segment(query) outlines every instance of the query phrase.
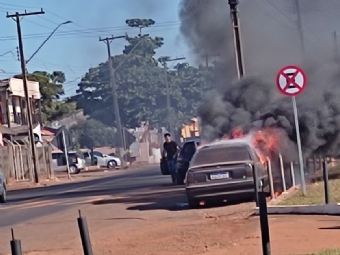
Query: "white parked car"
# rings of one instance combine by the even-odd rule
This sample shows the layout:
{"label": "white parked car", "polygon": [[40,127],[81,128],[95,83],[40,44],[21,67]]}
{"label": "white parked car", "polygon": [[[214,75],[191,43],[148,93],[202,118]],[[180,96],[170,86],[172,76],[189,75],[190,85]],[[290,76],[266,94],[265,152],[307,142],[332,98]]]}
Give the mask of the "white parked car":
{"label": "white parked car", "polygon": [[[84,160],[82,155],[74,151],[69,151],[68,153],[68,157],[70,173],[73,174],[77,174],[85,168],[85,160]],[[64,152],[52,152],[52,167],[54,172],[66,171],[67,173],[67,165],[65,156]]]}
{"label": "white parked car", "polygon": [[[120,168],[121,166],[121,159],[115,156],[113,156],[107,155],[97,151],[95,151],[93,152],[94,156],[94,161],[95,165],[98,165],[102,167],[106,167],[110,169]],[[83,151],[84,157],[87,165],[91,165],[91,151]]]}

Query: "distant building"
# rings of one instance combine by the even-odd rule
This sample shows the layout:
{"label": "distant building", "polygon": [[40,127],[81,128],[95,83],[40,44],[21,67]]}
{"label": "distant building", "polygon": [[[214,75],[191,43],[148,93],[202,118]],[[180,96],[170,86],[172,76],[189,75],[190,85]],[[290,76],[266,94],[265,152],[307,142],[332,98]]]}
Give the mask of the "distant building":
{"label": "distant building", "polygon": [[[23,79],[10,78],[0,81],[0,119],[1,145],[5,145],[3,138],[10,138],[13,140],[20,140],[27,139],[28,135],[28,118],[26,101],[24,92]],[[28,92],[32,113],[32,122],[34,130],[35,139],[36,139],[38,143],[41,138],[41,128],[40,124],[41,122],[39,104],[41,96],[38,82],[28,81]]]}

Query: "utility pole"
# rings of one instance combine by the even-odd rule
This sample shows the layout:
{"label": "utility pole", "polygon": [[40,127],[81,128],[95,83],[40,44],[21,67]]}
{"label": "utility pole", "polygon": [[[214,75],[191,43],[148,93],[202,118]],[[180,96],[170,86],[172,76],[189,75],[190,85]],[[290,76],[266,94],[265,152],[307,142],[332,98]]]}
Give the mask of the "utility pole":
{"label": "utility pole", "polygon": [[108,59],[109,64],[110,80],[110,84],[112,89],[113,103],[117,125],[118,137],[118,143],[120,150],[120,157],[124,156],[124,159],[122,163],[124,168],[126,163],[125,156],[125,152],[126,148],[124,143],[123,132],[120,115],[118,99],[115,81],[115,71],[112,64],[111,50],[110,47],[111,42],[116,39],[126,38],[126,36],[110,36],[112,37],[100,38],[99,37],[99,41],[103,42],[107,45]]}
{"label": "utility pole", "polygon": [[38,169],[36,154],[35,142],[33,130],[32,118],[31,105],[29,97],[27,82],[26,67],[26,62],[24,56],[23,44],[22,37],[20,22],[21,21],[21,17],[27,16],[44,14],[45,13],[42,8],[41,11],[37,12],[31,12],[29,13],[25,11],[25,13],[20,13],[16,12],[15,14],[9,15],[8,12],[6,18],[11,18],[16,21],[17,26],[17,30],[19,45],[20,59],[21,63],[22,77],[25,97],[27,110],[28,122],[29,135],[32,153],[32,158],[34,170],[34,177],[35,183],[39,183],[39,178],[37,169]]}
{"label": "utility pole", "polygon": [[168,81],[167,68],[167,62],[171,62],[180,60],[184,60],[185,58],[183,57],[172,59],[168,57],[162,57],[161,60],[162,64],[164,68],[166,89],[167,95],[167,110],[168,116],[167,114],[168,126],[169,130],[172,137],[175,138],[174,135],[174,128],[172,118],[171,104],[170,97],[170,90]]}
{"label": "utility pole", "polygon": [[233,31],[234,43],[236,59],[236,64],[238,76],[239,79],[244,76],[245,70],[244,71],[243,55],[241,41],[240,29],[238,13],[237,6],[239,2],[238,0],[228,0],[228,4],[230,5],[230,11],[232,23]]}
{"label": "utility pole", "polygon": [[221,55],[217,54],[208,54],[207,52],[203,55],[201,56],[206,59],[205,60],[206,67],[209,67],[209,57],[217,57]]}
{"label": "utility pole", "polygon": [[339,59],[338,45],[337,38],[337,34],[335,30],[333,33],[334,48],[334,52],[335,60],[338,61]]}
{"label": "utility pole", "polygon": [[304,59],[305,55],[305,49],[304,38],[302,26],[301,12],[300,7],[299,0],[294,0],[295,8],[297,15],[297,23],[299,35],[300,40],[300,44],[302,56]]}

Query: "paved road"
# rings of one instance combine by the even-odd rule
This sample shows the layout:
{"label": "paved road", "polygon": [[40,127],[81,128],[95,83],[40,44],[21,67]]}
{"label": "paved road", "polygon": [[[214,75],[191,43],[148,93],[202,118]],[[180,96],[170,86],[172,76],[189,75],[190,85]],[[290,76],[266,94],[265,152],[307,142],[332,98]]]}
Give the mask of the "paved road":
{"label": "paved road", "polygon": [[[81,182],[58,185],[54,186],[30,189],[8,191],[8,202],[0,207],[0,227],[13,226],[22,222],[60,212],[71,208],[83,203],[108,196],[126,195],[131,193],[135,194],[129,198],[135,200],[129,202],[152,202],[150,201],[138,201],[142,197],[138,197],[139,193],[145,190],[151,190],[159,192],[166,191],[166,189],[176,189],[181,191],[180,198],[174,197],[174,203],[185,202],[185,198],[183,195],[183,187],[172,186],[170,183],[170,177],[161,175],[158,167],[153,167],[137,170],[121,170],[117,172],[108,174],[107,176]],[[156,207],[158,203],[154,202],[152,206]],[[148,209],[139,206],[139,210]],[[144,194],[143,200],[146,199]]]}

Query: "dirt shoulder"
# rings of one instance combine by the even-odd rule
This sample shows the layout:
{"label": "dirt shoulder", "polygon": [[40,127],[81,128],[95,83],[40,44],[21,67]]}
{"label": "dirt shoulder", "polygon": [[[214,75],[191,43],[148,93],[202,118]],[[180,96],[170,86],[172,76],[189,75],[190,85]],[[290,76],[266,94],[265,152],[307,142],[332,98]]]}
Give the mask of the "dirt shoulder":
{"label": "dirt shoulder", "polygon": [[[95,254],[155,255],[193,255],[201,254],[216,255],[229,254],[238,255],[261,254],[261,236],[259,228],[259,218],[251,216],[253,203],[198,210],[138,210],[126,209],[132,204],[95,204],[91,203],[80,208],[88,220],[93,247]],[[280,255],[290,255],[307,254],[327,249],[340,247],[335,232],[339,225],[339,218],[330,216],[279,216],[270,218],[271,245],[273,254]],[[24,250],[29,255],[57,255],[62,254],[66,255],[81,254],[80,240],[76,222],[77,209],[70,210],[54,216],[37,219],[16,226],[16,233],[22,240]],[[9,233],[10,229],[4,230]]]}

